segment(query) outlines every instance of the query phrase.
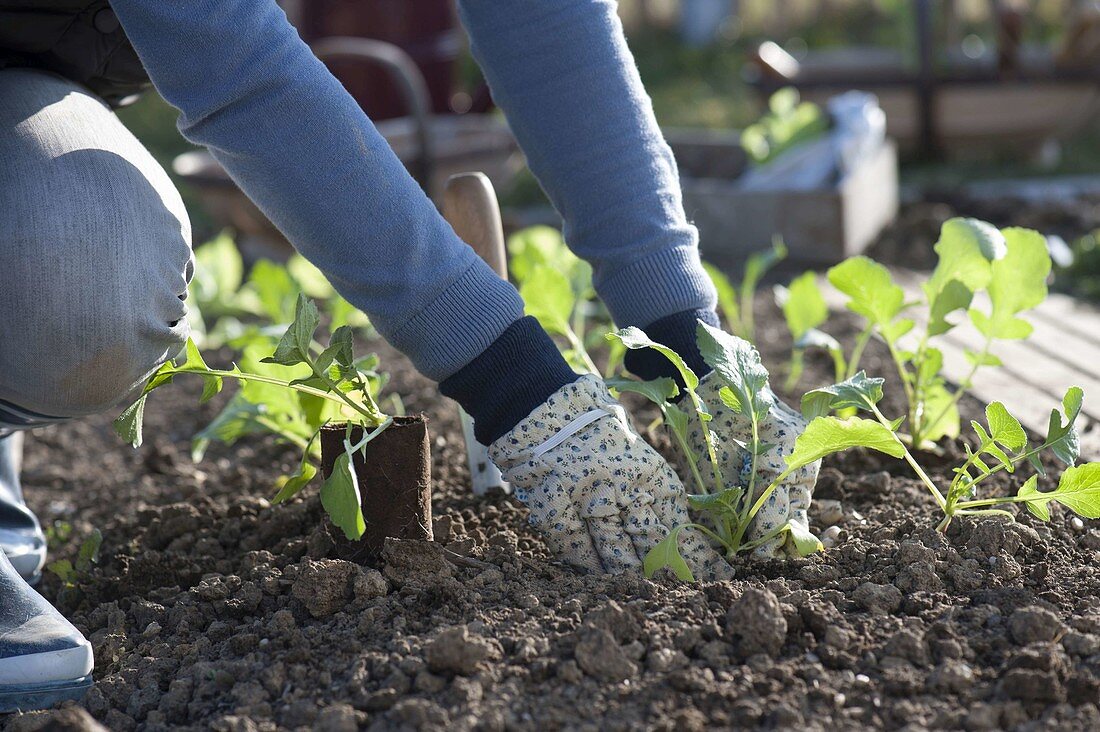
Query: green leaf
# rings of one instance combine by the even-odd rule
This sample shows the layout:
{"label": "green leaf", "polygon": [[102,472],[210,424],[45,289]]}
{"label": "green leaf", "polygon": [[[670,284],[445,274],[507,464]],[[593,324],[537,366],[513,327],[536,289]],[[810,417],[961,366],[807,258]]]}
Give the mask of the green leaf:
{"label": "green leaf", "polygon": [[142,394],[135,402],[128,407],[114,420],[113,425],[114,430],[122,439],[136,448],[142,446],[143,436],[143,422],[144,410],[148,394]]}
{"label": "green leaf", "polygon": [[765,406],[762,391],[768,384],[768,373],[762,364],[758,353],[747,340],[728,334],[699,320],[697,326],[697,343],[703,359],[734,394],[743,411],[750,409],[757,413]]}
{"label": "green leaf", "polygon": [[1027,503],[1030,508],[1032,503],[1047,503],[1052,500],[1062,504],[1082,517],[1092,519],[1100,518],[1100,463],[1087,463],[1079,466],[1067,468],[1062,474],[1057,489],[1047,493],[1027,493]]}
{"label": "green leaf", "polygon": [[320,496],[322,505],[334,524],[342,530],[348,540],[359,540],[364,533],[366,526],[361,507],[361,496],[356,475],[351,467],[350,457],[345,451],[336,458],[331,474],[324,482],[320,490]]}
{"label": "green leaf", "polygon": [[97,528],[93,528],[92,532],[79,548],[76,566],[77,570],[86,570],[93,564],[98,562],[99,554],[103,541],[103,537],[101,531]]}
{"label": "green leaf", "polygon": [[509,236],[507,245],[509,253],[509,269],[512,276],[520,285],[526,283],[537,268],[545,266],[566,276],[575,295],[581,299],[587,299],[592,293],[592,271],[589,264],[572,253],[567,246],[559,230],[546,226],[533,226],[521,230]]}
{"label": "green leaf", "polygon": [[261,425],[256,419],[265,412],[263,406],[250,402],[242,391],[238,391],[212,421],[192,438],[191,454],[193,462],[201,462],[210,443],[215,440],[231,445],[245,435],[269,432],[267,428]]}
{"label": "green leaf", "polygon": [[358,373],[356,361],[354,354],[354,342],[353,329],[347,325],[338,327],[332,334],[329,344],[316,359],[317,369],[323,372],[327,371],[334,362],[338,366],[339,380],[352,378]]}
{"label": "green leaf", "polygon": [[277,484],[278,492],[271,502],[277,504],[289,500],[299,493],[313,478],[318,472],[306,453],[303,457],[298,469],[293,475],[280,478]]}
{"label": "green leaf", "polygon": [[[666,424],[677,438],[680,444],[685,445],[690,444],[688,440],[690,418],[687,412],[671,404],[666,404],[662,410],[663,417]],[[698,456],[689,456],[691,459],[696,460]]]}
{"label": "green leaf", "polygon": [[650,578],[659,570],[666,567],[670,568],[681,581],[694,582],[694,577],[689,567],[678,550],[678,536],[685,526],[680,526],[671,530],[668,536],[649,550],[643,560],[643,570],[646,577]]}
{"label": "green leaf", "polygon": [[816,348],[826,350],[833,360],[835,377],[840,379],[847,370],[847,362],[841,344],[832,336],[817,329],[811,329],[793,344],[796,352]]}
{"label": "green leaf", "polygon": [[641,395],[658,405],[663,405],[677,396],[680,390],[673,378],[664,377],[646,381],[641,381],[624,377],[610,377],[604,381],[608,388],[622,393],[629,392]]}
{"label": "green leaf", "polygon": [[[850,258],[830,269],[827,275],[830,283],[840,291],[849,297],[848,309],[862,316],[881,329],[887,329],[890,324],[905,308],[905,298],[904,291],[894,283],[888,270],[883,266],[863,255]],[[884,338],[894,334],[893,330],[884,332]]]}
{"label": "green leaf", "polygon": [[926,444],[936,442],[944,437],[956,438],[960,433],[960,417],[957,405],[952,395],[946,388],[940,379],[931,384],[925,385],[923,402],[918,409],[918,419],[935,422],[923,425],[922,432]]}
{"label": "green leaf", "polygon": [[1028,511],[1043,521],[1050,521],[1050,514],[1048,504],[1049,500],[1046,494],[1039,492],[1037,486],[1038,476],[1032,475],[1019,490],[1017,496],[1022,499],[1026,499],[1024,504]]}
{"label": "green leaf", "polygon": [[1033,329],[1030,323],[1018,317],[1019,313],[1039,305],[1047,296],[1046,280],[1051,270],[1051,262],[1045,238],[1037,232],[1019,228],[1010,228],[1003,231],[1007,248],[1007,255],[991,264],[992,275],[987,288],[991,303],[990,313],[986,313],[972,307],[969,312],[971,319],[977,329],[988,338],[1007,339],[1020,339],[1028,337]]}
{"label": "green leaf", "polygon": [[280,340],[273,355],[263,362],[289,366],[308,362],[310,355],[310,348],[314,334],[319,326],[320,318],[319,311],[314,303],[303,295],[299,295],[296,305],[294,319]]}
{"label": "green leaf", "polygon": [[992,225],[972,218],[953,218],[944,223],[935,250],[938,255],[938,263],[931,277],[923,286],[931,312],[929,335],[936,335],[950,329],[942,317],[953,311],[969,307],[972,293],[987,287],[992,276],[991,263],[1004,258],[1007,251],[1005,236]]}
{"label": "green leaf", "polygon": [[723,386],[719,391],[719,397],[723,404],[734,412],[739,414],[744,413],[744,405],[733,390],[727,386]]}
{"label": "green leaf", "polygon": [[812,463],[830,454],[856,447],[866,447],[899,458],[904,457],[905,449],[893,432],[877,422],[854,417],[842,420],[834,417],[818,416],[812,420],[796,441],[793,453],[785,458],[788,468],[795,469]]}
{"label": "green leaf", "polygon": [[1020,451],[1027,443],[1027,436],[1020,422],[1013,416],[1009,412],[1003,403],[994,401],[986,407],[986,417],[990,438],[1010,451]]}
{"label": "green leaf", "polygon": [[46,569],[58,577],[61,582],[66,585],[72,584],[76,578],[76,571],[71,561],[66,559],[62,559],[48,564]]}
{"label": "green leaf", "polygon": [[919,362],[915,363],[917,382],[921,391],[928,386],[936,384],[942,384],[943,380],[940,376],[943,364],[943,354],[941,350],[933,347],[927,347],[919,354]]}
{"label": "green leaf", "polygon": [[[185,348],[186,358],[185,364],[179,369],[183,371],[192,371],[198,373],[211,370],[205,362],[197,346],[193,340],[188,338]],[[223,389],[223,380],[220,376],[208,374],[202,374],[203,388],[199,403],[206,403]]]}
{"label": "green leaf", "polygon": [[834,411],[849,408],[868,409],[883,398],[884,378],[868,378],[862,369],[853,377],[837,384],[809,391],[802,397],[801,411],[808,420]]}
{"label": "green leaf", "polygon": [[824,547],[819,538],[812,533],[807,525],[791,518],[784,528],[789,532],[789,537],[790,543],[794,548],[799,557],[805,557],[818,552],[824,551]]}
{"label": "green leaf", "polygon": [[242,284],[244,269],[242,257],[231,235],[224,231],[215,238],[195,248],[194,253],[194,271],[189,287],[189,301],[195,303],[200,311],[212,317],[217,317],[235,311],[234,299]]}
{"label": "green leaf", "polygon": [[687,496],[689,505],[695,510],[711,513],[717,513],[736,512],[738,504],[745,492],[739,487],[730,487],[714,493],[706,494],[691,494]]}
{"label": "green leaf", "polygon": [[696,389],[700,383],[696,374],[686,364],[679,354],[669,347],[651,340],[641,329],[632,326],[606,335],[608,340],[621,342],[627,348],[633,350],[652,348],[666,357],[678,371],[687,387],[691,390]]}
{"label": "green leaf", "polygon": [[929,293],[929,322],[927,328],[928,337],[944,334],[956,326],[947,320],[947,316],[953,312],[969,308],[973,298],[973,292],[959,281],[953,280],[943,286],[942,290],[933,295]]}
{"label": "green leaf", "polygon": [[1028,461],[1039,475],[1046,476],[1046,470],[1038,453],[1034,453],[1028,456]]}
{"label": "green leaf", "polygon": [[[915,321],[908,318],[901,318],[889,323],[883,324],[879,326],[880,333],[885,340],[890,343],[895,343],[905,335],[912,331],[915,325]],[[910,356],[903,360],[909,360]]]}
{"label": "green leaf", "polygon": [[828,308],[823,295],[817,284],[817,273],[809,271],[796,278],[786,288],[776,287],[776,294],[788,327],[794,340],[798,341],[809,331],[816,328],[828,319]]}
{"label": "green leaf", "polygon": [[818,329],[810,329],[799,338],[794,344],[794,349],[803,350],[811,348],[817,348],[832,352],[842,352],[842,348],[839,342],[832,336]]}
{"label": "green leaf", "polygon": [[305,296],[320,301],[326,301],[337,297],[336,291],[321,270],[299,254],[295,253],[288,260],[285,266],[286,270]]}
{"label": "green leaf", "polygon": [[708,262],[703,262],[703,267],[716,289],[718,298],[718,304],[724,315],[727,323],[732,324],[738,322],[740,318],[740,310],[736,292],[730,280],[719,268]]}
{"label": "green leaf", "polygon": [[1063,397],[1063,407],[1066,419],[1063,425],[1062,418],[1057,409],[1053,409],[1049,420],[1047,436],[1045,441],[1057,458],[1066,464],[1072,466],[1079,456],[1080,447],[1078,431],[1075,424],[1083,405],[1083,391],[1078,387],[1071,387]]}
{"label": "green leaf", "polygon": [[565,274],[546,265],[539,265],[534,268],[523,282],[520,289],[520,294],[526,305],[526,312],[537,319],[544,329],[553,334],[564,335],[570,332],[570,319],[576,304],[576,298],[570,282]]}
{"label": "green leaf", "polygon": [[296,299],[301,296],[301,289],[291,276],[286,267],[266,259],[261,259],[253,264],[247,283],[240,293],[239,302],[250,311],[276,324],[287,323],[294,319],[296,310]]}
{"label": "green leaf", "polygon": [[988,353],[982,353],[969,349],[964,349],[964,355],[967,361],[973,366],[982,367],[982,366],[995,367],[1003,366],[1002,360],[994,354]]}
{"label": "green leaf", "polygon": [[772,242],[772,248],[756,252],[747,257],[741,288],[743,299],[748,292],[749,301],[759,282],[767,272],[779,262],[786,258],[789,251],[781,238],[775,237]]}

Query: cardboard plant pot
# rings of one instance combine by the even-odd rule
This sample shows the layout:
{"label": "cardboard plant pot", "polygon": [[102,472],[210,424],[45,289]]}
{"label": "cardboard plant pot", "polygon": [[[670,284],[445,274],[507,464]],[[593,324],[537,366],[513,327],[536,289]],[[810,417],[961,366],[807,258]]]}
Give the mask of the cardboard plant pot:
{"label": "cardboard plant pot", "polygon": [[[358,480],[361,497],[361,506],[366,525],[365,533],[359,541],[348,540],[340,529],[329,523],[329,533],[335,544],[337,556],[345,560],[364,563],[380,555],[386,537],[432,541],[431,481],[431,460],[426,417],[421,415],[394,418],[393,424],[368,443],[365,450],[355,454],[351,464]],[[332,424],[323,428],[320,434],[322,475],[327,478],[331,473],[336,459],[344,450],[346,424]],[[363,439],[362,427],[352,429],[351,442]]]}

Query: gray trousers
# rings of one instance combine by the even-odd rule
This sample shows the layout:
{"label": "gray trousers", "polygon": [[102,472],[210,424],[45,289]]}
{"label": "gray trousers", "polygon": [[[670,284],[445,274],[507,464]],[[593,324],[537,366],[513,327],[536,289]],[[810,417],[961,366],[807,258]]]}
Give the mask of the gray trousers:
{"label": "gray trousers", "polygon": [[184,299],[191,271],[190,224],[180,196],[163,169],[102,101],[83,88],[46,72],[0,69],[0,433],[100,412],[118,404],[138,389],[152,370],[178,353],[188,334]]}

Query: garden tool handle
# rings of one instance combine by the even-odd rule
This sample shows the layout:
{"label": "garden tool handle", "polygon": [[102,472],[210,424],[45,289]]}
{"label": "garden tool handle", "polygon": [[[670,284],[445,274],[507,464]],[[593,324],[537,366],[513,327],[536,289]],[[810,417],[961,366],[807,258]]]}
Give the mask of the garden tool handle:
{"label": "garden tool handle", "polygon": [[454,174],[447,181],[444,193],[443,206],[445,217],[458,235],[466,243],[503,278],[507,279],[507,256],[499,206],[491,181],[482,172]]}
{"label": "garden tool handle", "polygon": [[[447,180],[444,192],[443,207],[445,217],[460,238],[464,241],[503,278],[507,280],[507,257],[499,207],[491,181],[481,172],[455,174]],[[487,448],[475,439],[472,419],[460,409],[461,422],[466,445],[472,488],[475,495],[483,495],[496,487],[510,493],[510,488],[498,469],[489,457]]]}

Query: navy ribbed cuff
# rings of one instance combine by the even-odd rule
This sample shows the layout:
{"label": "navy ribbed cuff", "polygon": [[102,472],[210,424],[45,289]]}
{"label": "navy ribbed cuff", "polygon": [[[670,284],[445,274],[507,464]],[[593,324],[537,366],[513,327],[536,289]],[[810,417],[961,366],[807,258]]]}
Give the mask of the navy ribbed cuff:
{"label": "navy ribbed cuff", "polygon": [[[711,308],[682,311],[658,320],[642,329],[652,340],[672,348],[681,356],[689,367],[701,378],[711,370],[703,359],[696,342],[697,321],[701,320],[715,327],[719,326],[718,316]],[[682,389],[684,385],[678,371],[665,356],[652,349],[628,350],[623,363],[629,371],[645,380],[663,377],[673,377]]]}
{"label": "navy ribbed cuff", "polygon": [[508,432],[559,389],[579,378],[564,360],[557,347],[535,318],[528,316],[515,321],[487,349],[458,371],[438,384],[442,393],[458,402],[474,420],[475,438],[484,445],[488,445]]}

